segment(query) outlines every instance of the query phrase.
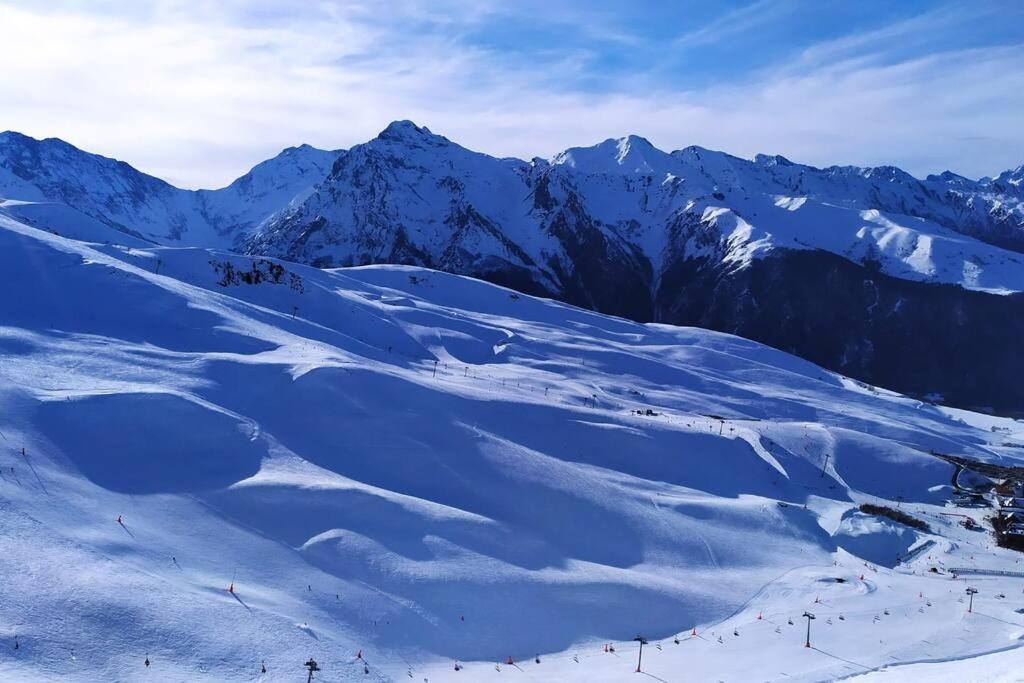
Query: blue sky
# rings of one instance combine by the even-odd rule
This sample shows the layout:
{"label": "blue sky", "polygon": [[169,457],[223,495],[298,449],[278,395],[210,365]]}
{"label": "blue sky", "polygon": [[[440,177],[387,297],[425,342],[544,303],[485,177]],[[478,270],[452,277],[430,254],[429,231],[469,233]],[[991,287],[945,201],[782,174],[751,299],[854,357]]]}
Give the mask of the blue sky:
{"label": "blue sky", "polygon": [[731,2],[476,0],[312,2],[224,0],[214,3],[173,0],[58,0],[48,3],[1,0],[0,128],[66,139],[84,148],[120,158],[183,186],[221,186],[282,147],[306,142],[322,147],[345,148],[371,138],[391,120],[409,118],[474,149],[497,155],[549,156],[565,148],[636,132],[666,150],[696,144],[737,154],[778,153],[811,164],[899,165],[918,176],[948,168],[975,178],[1024,163],[1024,3],[792,0]]}

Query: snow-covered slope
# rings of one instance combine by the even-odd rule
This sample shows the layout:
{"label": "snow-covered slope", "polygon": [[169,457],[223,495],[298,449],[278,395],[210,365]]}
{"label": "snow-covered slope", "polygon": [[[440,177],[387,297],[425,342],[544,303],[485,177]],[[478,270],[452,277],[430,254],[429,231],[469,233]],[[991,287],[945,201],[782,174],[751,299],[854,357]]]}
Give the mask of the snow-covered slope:
{"label": "snow-covered slope", "polygon": [[260,164],[225,188],[218,190],[187,191],[176,188],[161,180],[140,172],[124,162],[85,152],[59,139],[38,140],[11,131],[0,133],[0,199],[56,203],[62,203],[103,223],[134,236],[161,243],[213,246],[230,246],[265,218],[306,193],[326,175],[338,153],[315,149],[307,145],[286,149],[277,156]]}
{"label": "snow-covered slope", "polygon": [[[949,172],[919,180],[896,168],[808,167],[772,155],[746,160],[695,146],[665,153],[637,135],[567,150],[548,160],[498,159],[474,152],[409,121],[397,121],[372,140],[342,153],[292,147],[221,190],[191,192],[177,189],[115,161],[87,154],[59,140],[38,141],[11,133],[0,135],[0,199],[66,206],[135,237],[165,245],[217,247],[326,267],[388,263],[421,266],[483,279],[524,292],[635,320],[702,326],[755,339],[862,380],[964,407],[1015,415],[1024,414],[1024,386],[1014,380],[1024,369],[1016,340],[1024,334],[1024,168],[975,181]],[[922,352],[915,339],[935,340]]]}
{"label": "snow-covered slope", "polygon": [[[1024,415],[1024,388],[1009,379],[1024,370],[1015,341],[1024,331],[1024,254],[1010,249],[1024,233],[1024,206],[1012,173],[975,182],[949,174],[920,182],[895,168],[814,168],[763,155],[749,161],[692,146],[669,154],[634,136],[565,151],[549,161],[495,159],[466,149],[407,120],[392,124],[377,138],[346,153],[312,194],[262,224],[245,244],[246,251],[327,267],[385,263],[417,265],[471,276],[635,320],[697,325],[756,339],[866,381],[964,406]],[[922,354],[917,339],[941,339]],[[981,368],[977,356],[992,360]]]}
{"label": "snow-covered slope", "polygon": [[[1024,628],[1011,603],[994,597],[1018,579],[979,578],[978,614],[967,617],[946,566],[1015,567],[1016,557],[941,515],[954,468],[926,451],[1020,465],[1024,433],[1014,421],[948,410],[865,386],[757,343],[705,330],[628,322],[443,272],[398,266],[326,270],[202,249],[107,245],[108,227],[86,222],[71,238],[31,226],[21,203],[0,210],[0,387],[0,632],[7,643],[0,676],[12,680],[296,680],[310,655],[325,669],[318,680],[633,680],[636,633],[648,637],[643,667],[662,680],[823,680],[914,660],[969,656],[1016,646]],[[854,511],[865,501],[898,504],[927,520],[934,533],[915,532]],[[816,610],[815,651],[803,648],[801,612]],[[675,645],[671,636],[697,627],[698,636]],[[894,554],[911,551],[904,566],[893,570]]]}

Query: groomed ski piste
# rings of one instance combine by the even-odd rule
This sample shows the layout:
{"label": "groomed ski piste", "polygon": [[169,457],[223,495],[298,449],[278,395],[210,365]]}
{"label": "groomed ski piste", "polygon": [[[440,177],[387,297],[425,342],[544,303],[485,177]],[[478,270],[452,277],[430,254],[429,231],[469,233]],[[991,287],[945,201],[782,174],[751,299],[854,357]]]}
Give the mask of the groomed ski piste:
{"label": "groomed ski piste", "polygon": [[[7,202],[0,212],[0,679],[16,681],[302,681],[309,659],[318,662],[317,681],[625,681],[1018,680],[1024,663],[1024,554],[994,546],[987,504],[957,507],[964,490],[991,484],[931,453],[1008,467],[1024,465],[1024,424],[938,406],[866,386],[748,340],[703,330],[631,323],[450,274],[397,266],[326,270],[209,250],[152,247],[57,205]],[[864,502],[900,511],[928,525],[927,531],[857,509]]]}

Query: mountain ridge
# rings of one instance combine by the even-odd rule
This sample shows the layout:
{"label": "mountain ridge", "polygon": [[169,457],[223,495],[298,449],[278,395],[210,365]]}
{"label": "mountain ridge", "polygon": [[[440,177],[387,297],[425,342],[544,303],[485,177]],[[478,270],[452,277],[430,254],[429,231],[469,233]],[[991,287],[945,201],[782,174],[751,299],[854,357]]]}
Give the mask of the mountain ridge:
{"label": "mountain ridge", "polygon": [[[918,179],[894,166],[814,168],[771,154],[749,160],[695,146],[665,153],[638,135],[568,149],[548,159],[500,159],[469,149],[409,120],[390,123],[375,139],[336,153],[305,146],[288,148],[221,190],[183,191],[114,161],[81,157],[61,166],[69,151],[52,142],[62,153],[8,150],[0,137],[0,198],[62,202],[121,231],[161,244],[217,247],[325,267],[389,263],[419,266],[480,278],[525,292],[636,320],[703,326],[760,340],[871,383],[972,408],[1024,413],[1024,394],[1002,376],[1020,365],[1010,340],[1020,337],[1020,292],[1024,291],[1024,166],[974,181],[950,172]],[[950,339],[938,356],[914,352],[915,339]],[[977,339],[992,363],[979,370],[967,351]],[[851,309],[823,316],[840,301]],[[778,295],[781,291],[800,292],[800,302]],[[917,368],[911,377],[900,368]]]}
{"label": "mountain ridge", "polygon": [[36,139],[13,131],[0,132],[0,198],[33,201],[58,201],[128,234],[162,244],[230,247],[235,237],[279,209],[318,181],[333,162],[337,152],[317,149],[307,145],[286,148],[273,157],[258,164],[228,185],[217,189],[186,190],[139,170],[126,162],[85,151],[59,138]]}

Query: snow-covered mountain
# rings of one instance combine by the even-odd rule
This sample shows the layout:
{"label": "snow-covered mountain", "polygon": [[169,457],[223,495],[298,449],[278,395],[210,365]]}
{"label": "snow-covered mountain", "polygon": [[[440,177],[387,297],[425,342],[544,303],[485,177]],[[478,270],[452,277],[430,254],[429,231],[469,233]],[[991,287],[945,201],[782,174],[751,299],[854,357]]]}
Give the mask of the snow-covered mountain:
{"label": "snow-covered mountain", "polygon": [[157,243],[212,246],[229,246],[260,222],[295,199],[300,199],[325,176],[337,156],[337,152],[324,151],[305,145],[284,150],[277,156],[261,163],[226,187],[218,190],[183,190],[139,171],[124,162],[85,152],[59,139],[38,140],[11,131],[0,133],[0,199],[61,203],[128,234]]}
{"label": "snow-covered mountain", "polygon": [[[1014,421],[935,406],[859,383],[753,341],[700,329],[630,322],[443,272],[399,266],[328,270],[209,249],[154,247],[67,208],[8,200],[0,211],[0,447],[0,678],[7,680],[304,681],[310,656],[323,668],[316,680],[543,681],[635,681],[637,633],[647,637],[643,669],[660,680],[829,680],[885,668],[886,680],[901,680],[901,663],[962,659],[1002,680],[1021,665],[1019,615],[1019,578],[982,573],[1018,569],[1018,553],[993,547],[987,534],[962,528],[949,512],[982,521],[985,510],[953,506],[954,487],[981,483],[928,451],[1006,467],[1024,466],[1024,430]],[[928,523],[927,531],[859,510],[861,503],[889,505]],[[804,610],[816,612],[812,648],[804,648]],[[58,221],[60,235],[30,225],[25,217]],[[973,567],[970,584],[950,579],[951,567]],[[967,584],[980,590],[968,615],[962,596]],[[494,173],[474,188],[509,177]]]}
{"label": "snow-covered mountain", "polygon": [[652,286],[669,265],[709,254],[736,267],[778,249],[820,249],[862,264],[875,263],[883,272],[904,279],[957,284],[968,289],[1002,293],[1024,291],[1024,257],[992,244],[1024,251],[1024,201],[1019,179],[1024,169],[975,182],[949,173],[920,181],[893,167],[818,169],[763,155],[749,161],[696,147],[665,154],[637,135],[565,151],[548,160],[497,159],[470,151],[408,121],[393,123],[375,140],[353,148],[339,160],[329,176],[301,205],[289,207],[250,238],[250,250],[279,253],[306,262],[336,265],[414,259],[457,271],[492,268],[494,260],[528,271],[538,286],[568,291],[586,274],[576,272],[574,247],[597,240],[606,243],[598,256],[606,261],[638,256],[651,271]]}
{"label": "snow-covered mountain", "polygon": [[222,190],[191,192],[176,189],[114,161],[86,154],[57,140],[35,141],[11,133],[0,139],[0,198],[63,203],[104,223],[158,243],[224,247],[324,267],[392,263],[421,266],[467,275],[634,320],[698,325],[758,340],[869,382],[957,405],[1024,414],[1024,387],[1014,379],[1024,368],[1016,343],[1024,334],[1024,167],[976,182],[949,172],[919,180],[896,168],[809,167],[773,155],[747,160],[693,146],[668,154],[637,135],[567,150],[548,160],[498,159],[466,149],[407,120],[389,125],[377,138],[338,154],[304,147],[289,149]]}
{"label": "snow-covered mountain", "polygon": [[264,220],[292,202],[304,200],[317,184],[327,175],[340,152],[323,150],[304,144],[297,147],[287,148],[273,158],[262,162],[226,187],[218,190],[199,190],[195,194],[200,204],[202,213],[220,236],[236,240],[247,235]]}
{"label": "snow-covered mountain", "polygon": [[[1013,378],[1021,367],[1016,341],[1024,332],[1024,254],[1024,205],[1019,170],[976,182],[948,174],[919,181],[895,168],[807,167],[774,156],[746,160],[695,147],[665,154],[637,136],[567,150],[549,160],[496,159],[470,151],[409,122],[395,122],[376,139],[348,150],[312,194],[266,222],[245,244],[247,251],[323,266],[405,263],[465,274],[636,320],[700,325],[760,340],[869,381],[962,405],[1017,412],[1024,410],[1024,391]],[[974,353],[992,361],[979,369]]]}

